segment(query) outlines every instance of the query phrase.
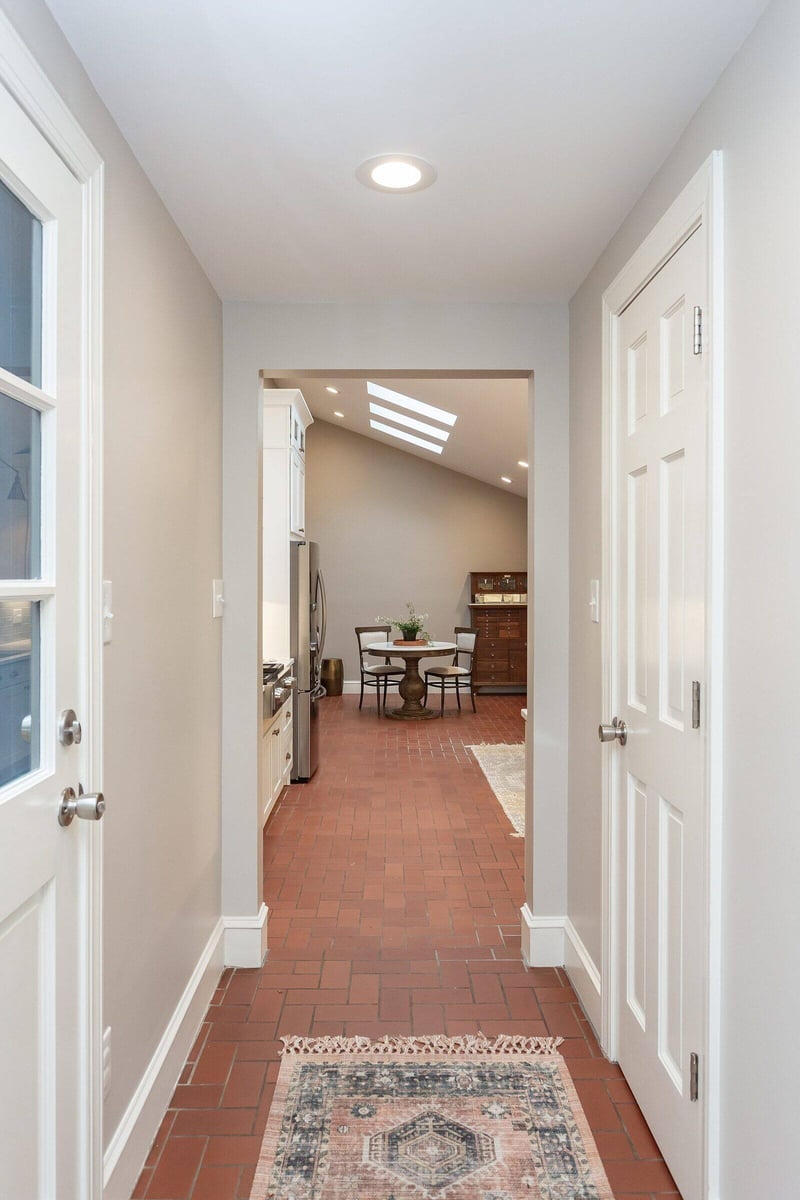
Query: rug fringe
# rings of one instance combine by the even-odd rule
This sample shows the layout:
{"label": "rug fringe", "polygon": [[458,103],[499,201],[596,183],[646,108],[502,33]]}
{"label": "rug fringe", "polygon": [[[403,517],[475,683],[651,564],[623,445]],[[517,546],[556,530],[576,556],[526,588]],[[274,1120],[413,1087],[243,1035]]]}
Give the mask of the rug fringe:
{"label": "rug fringe", "polygon": [[479,1033],[452,1037],[441,1035],[407,1036],[386,1036],[376,1040],[361,1036],[337,1036],[311,1037],[295,1035],[282,1037],[283,1048],[280,1054],[339,1054],[354,1053],[411,1055],[434,1053],[475,1055],[494,1054],[510,1054],[547,1055],[556,1054],[564,1038],[515,1035],[499,1035],[493,1038]]}

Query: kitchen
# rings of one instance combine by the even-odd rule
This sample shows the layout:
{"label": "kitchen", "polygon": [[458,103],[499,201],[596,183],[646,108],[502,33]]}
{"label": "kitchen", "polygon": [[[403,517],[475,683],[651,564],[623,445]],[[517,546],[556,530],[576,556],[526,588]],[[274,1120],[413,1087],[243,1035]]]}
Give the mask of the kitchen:
{"label": "kitchen", "polygon": [[[263,658],[278,679],[266,680],[262,738],[262,820],[270,814],[287,781],[288,729],[292,730],[292,782],[310,778],[319,716],[330,708],[318,685],[322,657],[336,656],[344,661],[344,695],[358,692],[358,662],[354,625],[373,623],[377,612],[402,612],[409,597],[430,614],[428,630],[435,638],[452,640],[454,626],[485,625],[487,653],[493,625],[508,613],[501,638],[515,634],[516,641],[494,641],[512,656],[495,689],[487,672],[481,689],[516,695],[515,713],[525,701],[526,499],[527,381],[487,379],[404,380],[403,393],[382,387],[380,424],[393,396],[423,396],[431,413],[435,405],[456,408],[459,414],[445,461],[413,446],[397,449],[383,432],[370,429],[375,385],[364,379],[278,376],[264,380],[263,535]],[[475,601],[503,599],[479,594],[489,590],[487,572],[495,571],[516,611]],[[321,546],[323,573],[305,560],[303,542],[310,536]],[[304,665],[297,634],[308,625],[313,666]],[[296,695],[284,686],[287,678],[299,680]],[[333,601],[325,608],[324,579]],[[296,616],[301,591],[304,620]],[[409,431],[400,412],[400,436]]]}

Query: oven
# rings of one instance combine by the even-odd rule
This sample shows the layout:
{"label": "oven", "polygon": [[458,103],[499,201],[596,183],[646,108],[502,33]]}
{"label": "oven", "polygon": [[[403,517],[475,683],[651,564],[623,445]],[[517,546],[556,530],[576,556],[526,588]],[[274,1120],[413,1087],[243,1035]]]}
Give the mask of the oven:
{"label": "oven", "polygon": [[263,679],[262,696],[263,700],[262,715],[264,724],[270,723],[283,705],[287,703],[293,693],[295,681],[291,673],[291,665],[283,662],[264,662],[263,667]]}

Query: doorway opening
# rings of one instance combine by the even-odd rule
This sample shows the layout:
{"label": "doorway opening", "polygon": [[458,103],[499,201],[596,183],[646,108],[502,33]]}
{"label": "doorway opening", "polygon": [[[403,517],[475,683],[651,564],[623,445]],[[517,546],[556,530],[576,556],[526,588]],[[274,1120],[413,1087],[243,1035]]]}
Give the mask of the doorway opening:
{"label": "doorway opening", "polygon": [[[359,711],[400,719],[409,727],[436,714],[451,724],[464,705],[474,713],[489,693],[506,697],[509,713],[527,709],[528,639],[528,433],[530,379],[522,373],[284,371],[260,373],[264,383],[263,624],[264,660],[276,660],[290,652],[298,687],[310,691],[295,694],[293,780],[308,780],[318,759],[313,748],[311,773],[306,744],[317,742],[320,715],[331,713],[332,700],[319,685],[320,670],[339,681],[336,691],[359,696]],[[291,565],[309,553],[319,577],[305,588],[305,569],[285,568],[285,534],[280,498],[285,489],[273,428],[289,430],[290,452],[303,493],[301,504],[290,489]],[[523,725],[515,746],[506,746],[506,773],[516,774],[516,792],[506,783],[521,834],[525,825],[525,754]],[[378,656],[368,644],[401,641],[401,625],[411,612],[419,625],[413,639],[426,645]],[[282,613],[282,590],[286,588],[311,601],[310,634],[305,638],[306,613],[297,616],[294,593],[289,596],[290,617]],[[272,725],[265,738],[267,752],[282,749]],[[266,793],[274,794],[271,769],[266,774]],[[428,691],[437,698],[437,708],[427,707]]]}

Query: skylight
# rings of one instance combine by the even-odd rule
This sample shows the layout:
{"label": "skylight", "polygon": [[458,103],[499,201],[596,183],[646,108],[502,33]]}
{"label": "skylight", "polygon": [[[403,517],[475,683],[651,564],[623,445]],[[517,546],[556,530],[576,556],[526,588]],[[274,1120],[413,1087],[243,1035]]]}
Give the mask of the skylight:
{"label": "skylight", "polygon": [[369,410],[372,415],[393,421],[402,426],[413,429],[422,434],[439,439],[443,442],[447,441],[450,435],[449,431],[440,429],[399,412],[389,409],[370,401]]}
{"label": "skylight", "polygon": [[393,427],[372,419],[370,421],[370,427],[385,434],[405,441],[437,454],[441,454],[443,450],[443,446],[426,440],[415,435]]}
{"label": "skylight", "polygon": [[367,391],[369,395],[399,407],[407,409],[451,427],[455,424],[458,416],[434,406],[426,404],[410,397],[369,381],[367,381]]}

